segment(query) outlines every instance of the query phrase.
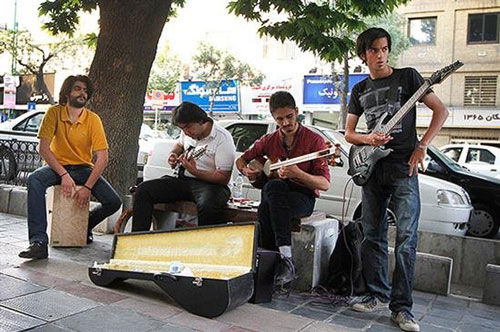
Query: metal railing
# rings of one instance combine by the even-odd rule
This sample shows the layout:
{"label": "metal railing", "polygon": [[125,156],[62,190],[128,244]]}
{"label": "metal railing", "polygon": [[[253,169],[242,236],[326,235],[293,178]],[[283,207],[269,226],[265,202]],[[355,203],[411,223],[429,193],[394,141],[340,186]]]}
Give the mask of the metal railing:
{"label": "metal railing", "polygon": [[29,142],[14,140],[0,140],[0,183],[4,183],[25,186],[29,174],[43,165],[43,160],[38,152],[38,142]]}

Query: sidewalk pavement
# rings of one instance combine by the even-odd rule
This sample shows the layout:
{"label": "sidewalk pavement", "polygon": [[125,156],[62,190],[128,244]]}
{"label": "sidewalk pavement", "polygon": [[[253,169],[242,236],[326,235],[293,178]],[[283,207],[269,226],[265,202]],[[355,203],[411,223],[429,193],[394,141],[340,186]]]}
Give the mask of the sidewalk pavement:
{"label": "sidewalk pavement", "polygon": [[[112,235],[95,235],[93,244],[83,248],[49,249],[49,260],[28,261],[17,257],[19,251],[28,246],[26,218],[0,213],[0,331],[120,331],[216,331],[233,332],[256,331],[400,331],[389,319],[389,311],[365,314],[352,311],[344,306],[330,304],[326,301],[305,293],[293,293],[288,296],[276,295],[271,303],[258,305],[245,304],[214,319],[208,319],[191,314],[178,307],[155,283],[137,280],[129,280],[111,288],[102,288],[94,285],[87,276],[87,269],[94,261],[105,262],[110,257]],[[500,331],[500,307],[489,306],[471,299],[439,296],[415,291],[413,311],[421,326],[421,331]]]}

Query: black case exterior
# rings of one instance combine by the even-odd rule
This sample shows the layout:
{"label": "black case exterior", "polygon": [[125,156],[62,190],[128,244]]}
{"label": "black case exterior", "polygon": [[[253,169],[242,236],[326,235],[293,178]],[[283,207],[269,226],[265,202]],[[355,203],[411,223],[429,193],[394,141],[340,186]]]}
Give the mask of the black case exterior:
{"label": "black case exterior", "polygon": [[254,275],[254,292],[249,302],[254,303],[264,303],[271,302],[274,286],[275,269],[277,265],[279,257],[279,252],[267,250],[266,249],[258,248],[257,252],[256,271]]}
{"label": "black case exterior", "polygon": [[[178,276],[167,273],[157,273],[139,272],[124,270],[107,269],[94,266],[89,268],[89,278],[95,284],[100,286],[107,287],[118,281],[122,281],[129,279],[150,280],[154,282],[172,298],[175,302],[188,311],[197,315],[209,318],[217,317],[226,311],[248,302],[254,291],[254,281],[256,250],[256,238],[255,236],[252,271],[231,279],[226,280],[207,278],[200,278],[185,276]],[[117,234],[115,237],[113,245],[113,257],[115,251]],[[223,227],[226,225],[219,225],[215,226],[204,226],[200,228],[211,227]],[[162,231],[165,232],[174,232],[172,231]],[[143,232],[136,234],[145,234]]]}

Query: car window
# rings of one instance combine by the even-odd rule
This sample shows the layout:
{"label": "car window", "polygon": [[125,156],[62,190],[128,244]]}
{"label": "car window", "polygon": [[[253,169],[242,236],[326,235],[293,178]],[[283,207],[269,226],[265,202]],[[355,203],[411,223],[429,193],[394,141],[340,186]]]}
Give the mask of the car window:
{"label": "car window", "polygon": [[226,128],[232,135],[237,152],[243,152],[249,148],[253,143],[267,132],[267,124],[233,124]]}
{"label": "car window", "polygon": [[18,131],[29,132],[38,133],[39,129],[40,126],[44,116],[44,113],[39,113],[35,115],[24,120],[15,126],[14,126],[13,130]]}
{"label": "car window", "polygon": [[480,162],[490,164],[495,164],[495,156],[489,151],[485,149],[477,148],[469,148],[469,150],[466,159],[466,163],[475,162]]}
{"label": "car window", "polygon": [[463,149],[461,148],[455,147],[457,148],[446,148],[441,151],[445,154],[445,155],[451,159],[456,162],[458,162],[460,155],[461,154]]}

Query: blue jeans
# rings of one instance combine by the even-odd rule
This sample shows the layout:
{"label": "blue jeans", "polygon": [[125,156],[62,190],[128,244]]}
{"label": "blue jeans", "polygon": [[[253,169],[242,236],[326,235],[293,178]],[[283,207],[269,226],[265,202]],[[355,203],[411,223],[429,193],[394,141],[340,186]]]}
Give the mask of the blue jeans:
{"label": "blue jeans", "polygon": [[168,176],[163,177],[143,182],[138,186],[134,196],[133,217],[132,231],[147,231],[150,229],[154,206],[157,203],[166,203],[185,200],[186,201],[192,201],[196,203],[198,215],[198,226],[219,224],[227,222],[220,217],[227,204],[230,194],[229,188],[225,185],[215,184],[189,177],[179,178]]}
{"label": "blue jeans", "polygon": [[291,246],[291,235],[290,222],[292,218],[309,216],[313,211],[315,203],[315,196],[313,191],[287,180],[277,179],[272,179],[267,182],[262,189],[261,194],[261,201],[258,209],[258,213],[260,230],[260,246],[265,249],[272,250],[276,250],[281,246]]}
{"label": "blue jeans", "polygon": [[[48,237],[46,231],[47,227],[46,200],[45,196],[47,188],[53,186],[61,184],[61,177],[49,166],[45,166],[38,169],[29,176],[27,181],[28,197],[28,223],[29,239],[30,243],[37,242],[48,243]],[[92,194],[101,204],[90,210],[88,232],[90,234],[92,229],[107,217],[117,211],[120,207],[122,203],[120,197],[108,182],[101,176],[92,188]],[[85,165],[66,165],[65,168],[77,185],[83,185],[91,174],[92,169]]]}
{"label": "blue jeans", "polygon": [[[362,197],[362,222],[365,239],[362,246],[363,272],[367,285],[368,291],[382,301],[386,302],[390,301],[389,308],[394,312],[404,311],[411,312],[412,304],[412,287],[416,254],[418,221],[420,213],[420,201],[418,179],[415,173],[412,177],[399,174],[395,170],[394,164],[380,162],[368,182],[363,186]],[[394,206],[397,222],[396,226],[395,267],[392,283],[392,292],[388,280],[388,242],[387,237],[388,225],[386,221],[386,210],[391,199]]]}

